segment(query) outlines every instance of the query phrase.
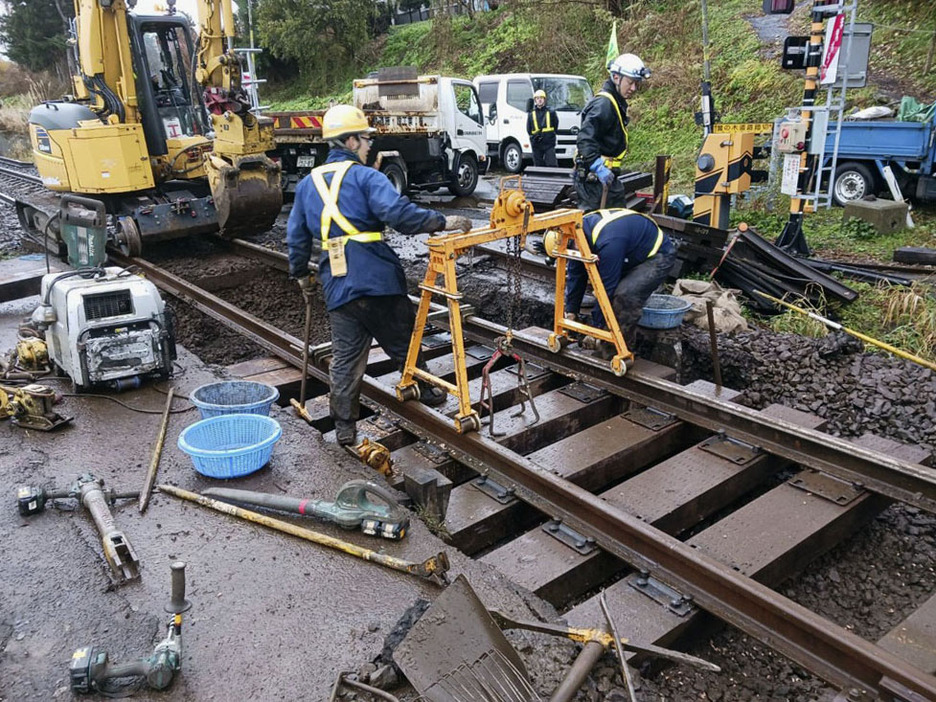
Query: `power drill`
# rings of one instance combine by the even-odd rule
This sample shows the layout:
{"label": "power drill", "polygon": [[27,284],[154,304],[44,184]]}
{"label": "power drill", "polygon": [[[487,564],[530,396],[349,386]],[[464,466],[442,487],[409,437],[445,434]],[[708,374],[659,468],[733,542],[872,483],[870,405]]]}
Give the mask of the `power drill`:
{"label": "power drill", "polygon": [[130,663],[114,664],[108,661],[108,653],[94,646],[85,646],[75,651],[69,665],[69,674],[72,691],[76,693],[101,693],[109,696],[130,691],[126,685],[118,685],[111,682],[123,678],[139,678],[135,684],[138,690],[145,683],[150,689],[163,690],[170,686],[175,675],[181,668],[182,640],[181,636],[182,614],[192,606],[185,598],[185,562],[178,561],[171,564],[171,599],[164,609],[173,615],[169,623],[166,637],[156,644],[152,655]]}

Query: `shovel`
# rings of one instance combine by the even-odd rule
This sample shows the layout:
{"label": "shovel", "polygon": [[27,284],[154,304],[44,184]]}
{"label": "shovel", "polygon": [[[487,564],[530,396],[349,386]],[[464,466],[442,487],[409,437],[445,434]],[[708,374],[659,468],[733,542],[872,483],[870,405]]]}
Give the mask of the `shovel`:
{"label": "shovel", "polygon": [[414,625],[393,653],[394,660],[417,691],[426,702],[465,702],[478,700],[504,702],[537,702],[541,701],[530,684],[522,661],[463,575],[459,575]]}

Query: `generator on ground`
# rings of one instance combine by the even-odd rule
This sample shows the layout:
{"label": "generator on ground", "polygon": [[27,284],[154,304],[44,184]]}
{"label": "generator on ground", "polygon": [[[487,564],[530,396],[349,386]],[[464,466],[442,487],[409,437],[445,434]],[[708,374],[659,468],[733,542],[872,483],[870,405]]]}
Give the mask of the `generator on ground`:
{"label": "generator on ground", "polygon": [[176,352],[171,310],[167,309],[155,285],[147,279],[118,267],[98,267],[45,275],[41,284],[41,305],[33,312],[32,321],[38,331],[44,334],[50,360],[72,379],[77,389],[105,385],[117,390],[138,386],[146,378],[169,378]]}

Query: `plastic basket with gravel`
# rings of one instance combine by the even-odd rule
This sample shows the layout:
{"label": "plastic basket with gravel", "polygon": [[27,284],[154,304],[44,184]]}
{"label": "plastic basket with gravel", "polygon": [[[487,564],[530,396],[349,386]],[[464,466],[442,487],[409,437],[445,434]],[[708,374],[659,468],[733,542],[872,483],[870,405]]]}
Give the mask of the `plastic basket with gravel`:
{"label": "plastic basket with gravel", "polygon": [[690,302],[672,295],[653,294],[648,299],[643,308],[641,317],[638,323],[641,327],[656,329],[668,329],[677,327],[682,323],[685,312],[692,306]]}
{"label": "plastic basket with gravel", "polygon": [[200,420],[182,430],[178,440],[179,449],[191,457],[196,471],[208,477],[228,479],[247,475],[260,469],[269,462],[275,444],[283,433],[278,421],[263,415],[253,414],[228,414]]}
{"label": "plastic basket with gravel", "polygon": [[279,391],[275,387],[262,383],[250,381],[225,381],[212,383],[200,386],[191,393],[190,400],[199,410],[203,419],[228,414],[247,414],[268,415],[272,405],[279,397]]}

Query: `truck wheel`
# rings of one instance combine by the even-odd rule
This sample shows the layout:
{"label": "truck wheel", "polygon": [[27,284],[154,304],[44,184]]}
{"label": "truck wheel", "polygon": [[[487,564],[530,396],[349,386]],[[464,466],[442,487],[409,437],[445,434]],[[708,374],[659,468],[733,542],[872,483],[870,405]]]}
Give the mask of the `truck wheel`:
{"label": "truck wheel", "polygon": [[383,166],[381,170],[388,178],[396,191],[401,194],[405,193],[407,189],[407,179],[404,169],[397,163],[391,161]]}
{"label": "truck wheel", "polygon": [[479,170],[478,163],[474,156],[467,154],[462,154],[458,159],[453,179],[449,187],[449,191],[456,196],[467,196],[472,194],[477,186],[479,175]]}
{"label": "truck wheel", "polygon": [[833,186],[832,194],[834,203],[844,207],[847,203],[859,200],[867,195],[876,193],[876,182],[869,168],[863,164],[856,162],[846,162],[837,166]]}
{"label": "truck wheel", "polygon": [[520,146],[515,142],[509,142],[504,148],[502,158],[503,165],[506,170],[511,173],[519,173],[523,165],[523,155]]}

